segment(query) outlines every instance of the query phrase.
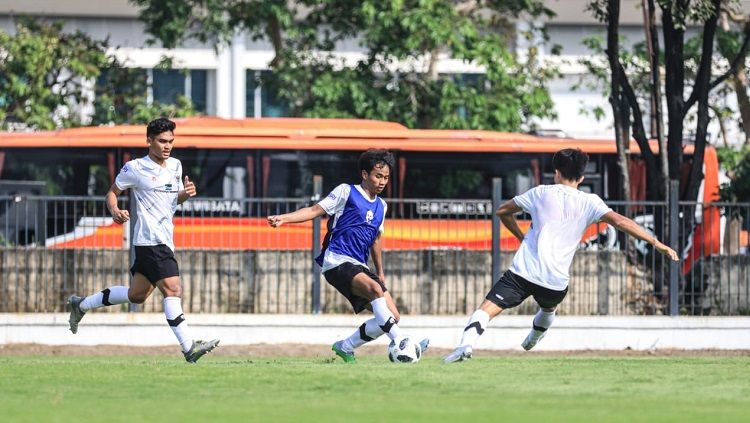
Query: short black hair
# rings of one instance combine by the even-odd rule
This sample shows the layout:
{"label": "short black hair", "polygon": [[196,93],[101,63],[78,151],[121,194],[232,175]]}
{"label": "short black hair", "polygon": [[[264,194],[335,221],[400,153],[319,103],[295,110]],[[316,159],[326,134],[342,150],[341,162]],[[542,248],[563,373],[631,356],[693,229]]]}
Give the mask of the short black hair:
{"label": "short black hair", "polygon": [[147,130],[147,137],[151,139],[157,135],[167,131],[174,132],[176,127],[176,123],[164,117],[155,119],[148,123]]}
{"label": "short black hair", "polygon": [[387,165],[391,171],[395,165],[395,159],[392,153],[383,149],[369,149],[360,155],[358,162],[360,172],[365,171],[369,174],[378,164]]}
{"label": "short black hair", "polygon": [[588,155],[580,150],[581,149],[566,148],[555,153],[552,160],[553,168],[559,171],[562,177],[567,180],[576,181],[580,179],[583,175],[584,171],[589,159]]}

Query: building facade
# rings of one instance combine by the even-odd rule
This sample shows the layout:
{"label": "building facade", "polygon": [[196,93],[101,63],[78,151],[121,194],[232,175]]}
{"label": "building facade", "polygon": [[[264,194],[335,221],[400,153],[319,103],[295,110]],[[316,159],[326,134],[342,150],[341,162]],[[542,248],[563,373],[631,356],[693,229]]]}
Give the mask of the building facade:
{"label": "building facade", "polygon": [[[244,35],[235,36],[228,47],[217,50],[214,46],[191,40],[179,48],[171,50],[149,45],[144,25],[138,19],[138,9],[126,0],[100,0],[94,8],[89,1],[77,0],[5,0],[0,7],[0,30],[13,33],[15,16],[24,15],[63,20],[66,30],[81,30],[96,39],[103,39],[108,37],[118,56],[127,66],[141,69],[152,83],[148,98],[162,102],[173,102],[178,94],[190,98],[199,112],[226,118],[265,117],[285,116],[284,107],[276,99],[274,93],[261,87],[258,82],[265,72],[269,72],[269,63],[274,55],[270,42],[266,40],[255,41]],[[570,136],[584,138],[612,138],[610,107],[601,92],[583,88],[576,90],[571,89],[587,71],[578,62],[580,58],[592,54],[581,41],[593,35],[605,35],[605,26],[594,19],[585,9],[588,0],[547,0],[548,5],[557,15],[546,24],[551,40],[562,47],[562,55],[552,57],[550,51],[543,51],[541,55],[560,62],[562,77],[551,82],[550,89],[558,119],[536,122],[543,129],[559,131]],[[644,40],[643,17],[640,0],[623,0],[620,33],[626,38],[625,45]],[[471,65],[447,58],[438,63],[439,73],[478,73],[482,71]],[[354,58],[361,57],[363,50],[354,42],[341,44],[337,53]],[[581,111],[599,106],[607,113],[603,119],[597,120]],[[175,69],[168,70],[155,69],[164,56],[172,56]],[[742,0],[743,10],[750,10],[750,0]],[[519,28],[530,22],[517,22]]]}

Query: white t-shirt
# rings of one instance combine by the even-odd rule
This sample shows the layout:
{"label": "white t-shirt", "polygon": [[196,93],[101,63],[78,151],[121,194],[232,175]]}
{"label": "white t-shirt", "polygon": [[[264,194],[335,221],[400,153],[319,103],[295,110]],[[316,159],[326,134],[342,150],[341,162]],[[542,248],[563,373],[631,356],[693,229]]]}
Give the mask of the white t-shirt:
{"label": "white t-shirt", "polygon": [[532,224],[514,258],[509,270],[535,284],[557,291],[565,291],[569,281],[569,269],[575,253],[586,228],[593,223],[598,222],[602,216],[612,210],[595,194],[590,194],[562,184],[544,185],[533,188],[521,195],[514,197],[514,202],[532,217]]}
{"label": "white t-shirt", "polygon": [[173,233],[174,227],[172,220],[177,204],[178,192],[183,189],[182,180],[182,169],[180,160],[171,157],[167,159],[165,167],[161,167],[147,156],[130,161],[125,164],[116,178],[115,183],[119,190],[132,189],[136,200],[137,214],[132,244],[138,246],[151,246],[164,244],[174,251]]}
{"label": "white t-shirt", "polygon": [[[344,216],[346,209],[346,205],[349,199],[351,192],[351,185],[347,184],[341,184],[334,189],[330,194],[318,203],[333,220],[329,227],[332,231],[339,223],[340,219],[346,220],[351,216]],[[365,263],[353,257],[356,254],[341,254],[333,251],[329,248],[324,252],[322,270],[324,272],[347,262],[368,267],[367,263]],[[360,185],[355,185],[355,189],[361,194],[361,201],[354,201],[348,213],[357,214],[363,209],[367,208],[366,204],[373,204],[377,201],[380,201],[382,205],[382,215],[385,216],[387,209],[387,204],[382,198],[378,197],[374,199],[370,199],[367,193],[362,189]],[[384,217],[377,230],[381,233],[384,231]]]}

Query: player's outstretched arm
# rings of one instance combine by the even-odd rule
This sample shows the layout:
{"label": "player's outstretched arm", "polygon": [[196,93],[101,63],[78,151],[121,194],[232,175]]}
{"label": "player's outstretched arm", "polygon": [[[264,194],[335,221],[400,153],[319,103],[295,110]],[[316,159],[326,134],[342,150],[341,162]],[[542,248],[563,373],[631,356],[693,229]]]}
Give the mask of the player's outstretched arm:
{"label": "player's outstretched arm", "polygon": [[498,208],[495,213],[499,216],[501,221],[518,240],[522,242],[524,238],[524,235],[519,226],[514,216],[513,215],[522,211],[523,209],[512,200],[508,200]]}
{"label": "player's outstretched arm", "polygon": [[105,201],[106,205],[112,216],[114,222],[120,224],[124,223],[129,220],[129,214],[128,210],[123,210],[119,209],[118,204],[117,197],[123,192],[117,186],[116,184],[112,184],[105,197]]}
{"label": "player's outstretched arm", "polygon": [[622,231],[641,240],[645,241],[653,245],[656,250],[665,255],[674,261],[679,261],[679,258],[677,254],[673,249],[659,241],[658,239],[647,232],[639,225],[637,223],[630,219],[613,211],[609,211],[602,216],[601,221],[611,225],[617,229]]}
{"label": "player's outstretched arm", "polygon": [[312,206],[303,208],[293,212],[285,214],[268,216],[268,224],[272,227],[278,227],[284,224],[291,223],[299,223],[311,220],[326,214],[325,210],[318,204]]}

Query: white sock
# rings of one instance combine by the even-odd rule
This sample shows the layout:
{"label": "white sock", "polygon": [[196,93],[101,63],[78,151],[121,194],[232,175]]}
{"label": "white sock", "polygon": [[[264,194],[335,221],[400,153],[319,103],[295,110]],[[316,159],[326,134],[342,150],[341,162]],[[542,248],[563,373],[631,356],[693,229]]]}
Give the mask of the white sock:
{"label": "white sock", "polygon": [[192,346],[192,339],[188,334],[188,326],[185,320],[181,303],[181,298],[177,297],[165,297],[163,301],[164,311],[168,323],[175,335],[182,348],[183,352],[189,351]]}
{"label": "white sock", "polygon": [[128,296],[128,287],[124,286],[114,286],[105,289],[102,291],[91,295],[85,298],[79,305],[80,309],[85,312],[93,309],[112,305],[130,303]]}
{"label": "white sock", "polygon": [[371,318],[365,322],[351,335],[343,341],[342,347],[345,351],[350,352],[366,343],[378,338],[385,333],[377,323],[376,318]]}
{"label": "white sock", "polygon": [[391,340],[395,339],[396,337],[400,336],[401,332],[390,310],[387,305],[385,297],[380,297],[371,302],[373,312],[377,323],[383,332],[387,334]]}
{"label": "white sock", "polygon": [[478,308],[471,316],[469,321],[465,327],[459,347],[472,346],[483,333],[485,330],[490,319],[489,314]]}
{"label": "white sock", "polygon": [[540,308],[534,318],[533,323],[533,330],[535,333],[535,335],[539,335],[545,332],[552,324],[554,320],[555,316],[555,311],[547,312]]}

